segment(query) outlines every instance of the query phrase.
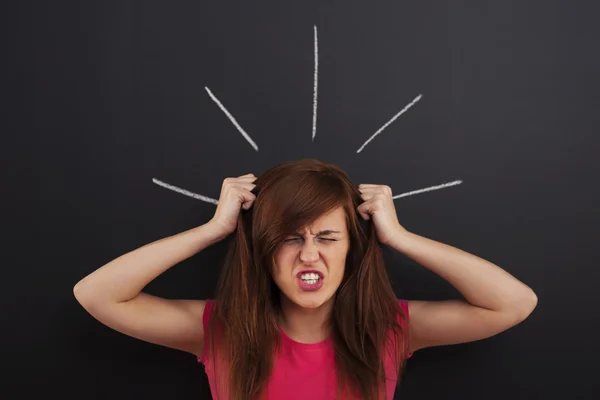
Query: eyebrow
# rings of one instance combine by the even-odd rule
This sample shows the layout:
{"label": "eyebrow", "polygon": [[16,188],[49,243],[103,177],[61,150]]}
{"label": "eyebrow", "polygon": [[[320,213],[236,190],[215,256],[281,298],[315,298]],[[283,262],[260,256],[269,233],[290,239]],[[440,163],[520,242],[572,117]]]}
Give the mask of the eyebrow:
{"label": "eyebrow", "polygon": [[[315,236],[320,236],[334,234],[339,234],[340,232],[340,231],[328,229],[329,230],[324,230],[317,232]],[[300,236],[302,236],[302,234],[298,232],[296,232],[295,235]]]}

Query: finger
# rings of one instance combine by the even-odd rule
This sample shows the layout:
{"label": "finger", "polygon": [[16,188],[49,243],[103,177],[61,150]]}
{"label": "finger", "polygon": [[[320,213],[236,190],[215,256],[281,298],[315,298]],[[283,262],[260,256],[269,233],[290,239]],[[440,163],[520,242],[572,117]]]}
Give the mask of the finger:
{"label": "finger", "polygon": [[242,208],[246,210],[250,208],[254,202],[256,198],[256,196],[248,191],[244,190],[239,190],[238,193],[238,197],[241,202]]}
{"label": "finger", "polygon": [[224,184],[222,189],[222,193],[226,195],[226,194],[231,192],[233,190],[241,190],[252,191],[256,186],[256,185],[250,182],[238,181],[232,181]]}
{"label": "finger", "polygon": [[361,184],[357,187],[359,187],[359,189],[376,189],[386,185],[374,184]]}
{"label": "finger", "polygon": [[370,207],[371,207],[370,203],[366,202],[357,207],[357,211],[361,216],[363,219],[368,220],[370,219],[370,211],[371,213]]}
{"label": "finger", "polygon": [[360,191],[361,195],[361,196],[365,201],[373,199],[375,197],[381,197],[386,195],[386,190],[378,186],[379,187],[364,189]]}
{"label": "finger", "polygon": [[253,174],[248,174],[238,177],[228,177],[223,180],[223,186],[227,186],[239,182],[252,182],[257,179]]}
{"label": "finger", "polygon": [[362,187],[364,188],[359,188],[359,192],[362,193],[374,193],[379,191],[377,187]]}
{"label": "finger", "polygon": [[244,201],[242,204],[242,209],[247,210],[251,208],[254,203],[255,200],[254,199],[252,200]]}
{"label": "finger", "polygon": [[358,212],[359,215],[365,220],[369,220],[370,218],[370,214],[363,212]]}
{"label": "finger", "polygon": [[371,191],[390,194],[392,191],[391,187],[387,185],[364,184],[362,184],[360,185],[359,186],[359,191],[363,192],[367,192]]}
{"label": "finger", "polygon": [[230,183],[245,182],[254,182],[257,178],[254,176],[247,176],[243,177],[233,178],[230,182]]}
{"label": "finger", "polygon": [[257,179],[257,177],[253,174],[248,174],[243,176],[242,176],[238,178],[239,180],[248,181],[253,181]]}
{"label": "finger", "polygon": [[366,191],[368,192],[361,193],[361,198],[365,201],[367,201],[371,199],[375,196],[375,193],[371,191]]}
{"label": "finger", "polygon": [[239,189],[249,191],[249,192],[253,190],[256,186],[255,184],[248,182],[236,182],[230,186],[233,190],[234,188]]}

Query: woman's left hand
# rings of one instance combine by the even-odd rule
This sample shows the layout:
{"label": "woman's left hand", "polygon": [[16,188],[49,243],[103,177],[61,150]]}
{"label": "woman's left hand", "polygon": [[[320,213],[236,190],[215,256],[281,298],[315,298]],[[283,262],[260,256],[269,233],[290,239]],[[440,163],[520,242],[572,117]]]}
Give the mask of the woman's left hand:
{"label": "woman's left hand", "polygon": [[389,246],[398,234],[406,231],[404,227],[399,223],[392,197],[392,191],[390,187],[385,185],[365,184],[360,184],[358,188],[364,201],[357,209],[362,218],[366,220],[372,219],[375,226],[378,238],[381,243]]}

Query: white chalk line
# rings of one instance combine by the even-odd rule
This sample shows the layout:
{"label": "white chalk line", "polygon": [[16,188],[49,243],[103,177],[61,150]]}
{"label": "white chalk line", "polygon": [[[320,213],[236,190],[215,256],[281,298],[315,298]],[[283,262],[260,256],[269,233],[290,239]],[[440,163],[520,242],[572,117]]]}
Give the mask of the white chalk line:
{"label": "white chalk line", "polygon": [[[213,204],[218,205],[218,200],[202,195],[188,191],[188,190],[163,182],[155,178],[152,179],[154,183],[165,188],[198,200]],[[427,192],[441,189],[461,184],[463,182],[460,180],[450,182],[446,183],[421,189],[408,192],[397,195],[392,196],[392,199],[396,199]]]}
{"label": "white chalk line", "polygon": [[231,121],[238,130],[250,144],[258,152],[258,147],[255,143],[239,124],[223,105],[213,94],[207,86],[205,88],[209,95],[213,100],[221,109]]}
{"label": "white chalk line", "polygon": [[412,191],[396,195],[392,197],[394,200],[400,198],[431,191],[445,188],[461,184],[463,182],[460,180],[450,182],[439,185],[429,187]]}
{"label": "white chalk line", "polygon": [[357,153],[360,153],[366,146],[369,143],[388,126],[401,115],[414,105],[417,102],[423,97],[420,93],[412,102],[407,105],[399,112],[384,125],[367,140],[357,151]]}
{"label": "white chalk line", "polygon": [[163,182],[153,177],[153,182],[158,185],[168,189],[179,193],[193,198],[199,200],[203,201],[217,205],[218,204],[218,200],[198,194],[189,191]]}
{"label": "white chalk line", "polygon": [[317,108],[317,99],[318,77],[318,45],[317,28],[318,27],[314,26],[314,74],[313,97],[313,114],[312,137],[313,142],[316,135]]}

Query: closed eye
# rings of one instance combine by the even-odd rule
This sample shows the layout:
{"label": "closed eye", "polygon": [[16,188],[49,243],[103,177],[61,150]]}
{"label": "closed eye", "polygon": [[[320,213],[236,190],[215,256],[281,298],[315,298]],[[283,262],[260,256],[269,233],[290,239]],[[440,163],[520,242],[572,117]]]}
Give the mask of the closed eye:
{"label": "closed eye", "polygon": [[[305,240],[304,239],[300,237],[295,237],[297,238],[289,238],[284,240],[284,243],[295,243],[301,241]],[[329,238],[317,238],[319,241],[334,242],[338,241],[337,239]]]}

